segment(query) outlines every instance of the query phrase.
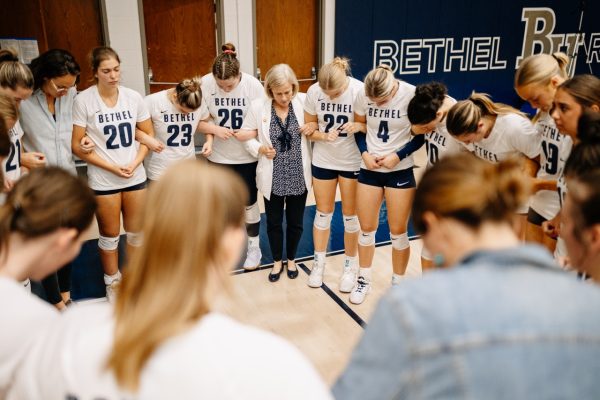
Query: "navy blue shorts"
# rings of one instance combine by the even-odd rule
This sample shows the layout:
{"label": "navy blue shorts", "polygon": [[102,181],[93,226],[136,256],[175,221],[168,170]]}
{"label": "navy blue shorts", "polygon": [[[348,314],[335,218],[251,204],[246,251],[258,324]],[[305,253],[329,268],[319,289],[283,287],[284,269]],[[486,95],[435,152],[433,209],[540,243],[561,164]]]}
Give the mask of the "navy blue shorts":
{"label": "navy blue shorts", "polygon": [[347,179],[357,179],[360,171],[342,171],[318,167],[314,165],[311,165],[312,175],[315,178],[321,180],[331,180],[336,179],[340,176]]}
{"label": "navy blue shorts", "polygon": [[377,172],[361,168],[358,178],[358,182],[367,185],[379,187],[386,187],[400,189],[416,188],[416,182],[412,168],[390,172]]}
{"label": "navy blue shorts", "polygon": [[258,161],[244,164],[225,164],[215,163],[208,161],[212,164],[217,165],[228,168],[233,171],[239,176],[241,177],[245,184],[249,194],[247,207],[253,205],[257,200],[257,191],[258,191],[256,183],[256,172]]}
{"label": "navy blue shorts", "polygon": [[541,226],[543,222],[547,221],[547,220],[533,209],[530,207],[528,211],[527,217],[527,221],[534,225]]}
{"label": "navy blue shorts", "polygon": [[127,192],[145,189],[147,186],[147,181],[142,182],[142,183],[127,187],[119,189],[109,190],[94,190],[94,194],[97,196],[106,195],[110,195],[119,193],[123,192]]}

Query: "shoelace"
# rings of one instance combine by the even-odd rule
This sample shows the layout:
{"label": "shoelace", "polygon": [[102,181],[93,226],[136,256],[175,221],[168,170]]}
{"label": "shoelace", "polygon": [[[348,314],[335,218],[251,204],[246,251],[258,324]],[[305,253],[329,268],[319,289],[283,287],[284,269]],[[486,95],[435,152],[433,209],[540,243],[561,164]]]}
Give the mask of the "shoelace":
{"label": "shoelace", "polygon": [[364,278],[360,277],[359,278],[357,281],[357,287],[356,292],[361,293],[368,287],[369,282],[367,282]]}

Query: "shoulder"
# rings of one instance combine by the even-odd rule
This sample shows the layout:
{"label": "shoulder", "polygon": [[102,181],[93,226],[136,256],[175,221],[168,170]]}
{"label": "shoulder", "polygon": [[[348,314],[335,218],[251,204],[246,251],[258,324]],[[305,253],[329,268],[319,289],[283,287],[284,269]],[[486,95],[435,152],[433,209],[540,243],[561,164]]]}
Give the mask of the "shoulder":
{"label": "shoulder", "polygon": [[263,86],[259,80],[253,76],[247,73],[243,72],[242,73],[242,81],[252,88],[262,90]]}
{"label": "shoulder", "polygon": [[89,101],[94,98],[95,94],[97,93],[97,89],[96,85],[93,85],[88,88],[78,93],[75,97],[75,103],[83,103]]}
{"label": "shoulder", "polygon": [[133,99],[137,101],[143,99],[143,96],[138,92],[132,89],[125,87],[121,86],[120,85],[119,90],[125,97],[129,99]]}

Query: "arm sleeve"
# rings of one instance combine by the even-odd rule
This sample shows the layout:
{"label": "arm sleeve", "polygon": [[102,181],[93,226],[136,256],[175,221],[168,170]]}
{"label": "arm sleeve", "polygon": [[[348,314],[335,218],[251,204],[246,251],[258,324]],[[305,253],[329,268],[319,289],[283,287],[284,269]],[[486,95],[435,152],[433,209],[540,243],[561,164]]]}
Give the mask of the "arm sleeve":
{"label": "arm sleeve", "polygon": [[361,154],[368,151],[366,140],[366,134],[362,132],[357,132],[354,134],[354,138],[360,153]]}
{"label": "arm sleeve", "polygon": [[409,142],[400,148],[396,153],[401,161],[402,160],[421,148],[425,142],[425,135],[414,135]]}

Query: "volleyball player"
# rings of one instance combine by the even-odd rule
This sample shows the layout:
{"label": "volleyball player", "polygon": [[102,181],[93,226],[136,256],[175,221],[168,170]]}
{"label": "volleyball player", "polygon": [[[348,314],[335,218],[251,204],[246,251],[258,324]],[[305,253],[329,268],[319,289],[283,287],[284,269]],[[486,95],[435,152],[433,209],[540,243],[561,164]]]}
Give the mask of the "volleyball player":
{"label": "volleyball player", "polygon": [[[446,86],[438,82],[431,82],[426,84],[416,85],[415,96],[410,100],[407,111],[407,115],[411,124],[411,130],[414,135],[424,135],[427,155],[427,169],[437,162],[442,158],[464,151],[465,147],[448,133],[446,126],[446,118],[449,110],[457,101],[448,95]],[[431,269],[434,265],[434,258],[424,246],[421,253],[421,264],[423,270]]]}
{"label": "volleyball player", "polygon": [[566,54],[560,53],[553,54],[538,54],[528,57],[522,61],[515,75],[515,90],[522,99],[529,102],[538,111],[534,119],[534,126],[541,136],[541,150],[539,158],[540,167],[534,180],[533,191],[527,218],[526,240],[542,243],[553,252],[557,241],[543,234],[541,224],[555,217],[560,209],[560,203],[557,187],[557,181],[571,150],[572,142],[569,136],[560,132],[550,114],[557,87],[567,79],[568,75],[566,70],[569,60]]}
{"label": "volleyball player", "polygon": [[[153,129],[149,114],[142,97],[139,93],[119,85],[120,79],[120,60],[116,52],[107,46],[93,49],[91,56],[91,65],[96,84],[78,94],[74,102],[72,147],[73,153],[88,163],[88,180],[90,187],[94,190],[98,204],[97,217],[99,232],[98,242],[108,300],[112,301],[114,297],[114,290],[120,281],[121,275],[118,266],[118,245],[120,237],[120,214],[123,213],[123,222],[126,233],[129,253],[141,245],[142,239],[136,217],[137,211],[144,200],[146,191],[146,174],[142,163],[148,151],[148,147],[139,144],[135,139],[137,128],[152,139]],[[95,144],[95,150],[89,154],[81,150],[79,143],[86,133]]]}
{"label": "volleyball player", "polygon": [[[494,103],[487,95],[473,92],[469,98],[458,102],[450,109],[447,119],[447,128],[449,133],[458,140],[469,146],[476,156],[492,163],[497,163],[511,157],[525,157],[524,172],[533,178],[536,174],[539,166],[535,160],[540,154],[541,135],[526,116],[512,107],[501,103]],[[518,211],[518,224],[516,228],[521,238],[524,238],[528,206],[526,202]]]}
{"label": "volleyball player", "polygon": [[[151,152],[147,157],[145,162],[148,178],[152,181],[158,180],[167,168],[177,160],[195,157],[194,135],[200,121],[208,120],[209,116],[208,110],[202,100],[201,80],[198,76],[191,79],[185,79],[178,83],[176,87],[158,92],[147,96],[145,102],[152,120],[156,139],[161,142],[163,149],[159,152]],[[202,149],[202,155],[206,156],[210,155],[213,141],[213,135],[208,134]]]}
{"label": "volleyball player", "polygon": [[201,123],[199,128],[203,133],[213,134],[215,138],[212,149],[212,153],[208,158],[211,162],[231,168],[244,180],[250,194],[246,210],[246,224],[248,237],[247,246],[247,253],[242,267],[247,270],[254,270],[260,265],[262,256],[259,239],[260,212],[257,200],[256,174],[257,158],[251,155],[246,149],[243,141],[249,138],[236,138],[237,131],[241,128],[251,102],[256,99],[264,97],[264,88],[256,78],[240,71],[240,65],[234,44],[227,43],[222,46],[222,53],[215,58],[212,69],[212,73],[203,76],[202,83],[203,97],[214,123]]}
{"label": "volleyball player", "polygon": [[359,264],[360,268],[357,282],[350,295],[350,302],[361,305],[371,288],[371,267],[374,255],[375,235],[378,226],[380,205],[385,198],[392,246],[392,257],[393,271],[392,284],[398,284],[405,273],[410,253],[407,229],[408,218],[416,184],[413,171],[413,152],[424,144],[423,135],[412,138],[410,132],[410,123],[406,117],[408,103],[414,95],[415,86],[395,79],[394,74],[388,66],[379,66],[369,72],[365,80],[364,90],[359,93],[356,100],[354,122],[345,129],[348,133],[366,132],[366,136],[361,134],[355,135],[362,158],[357,191],[357,212],[361,229],[358,241]]}
{"label": "volleyball player", "polygon": [[358,265],[357,254],[357,243],[360,227],[356,211],[356,190],[361,158],[353,136],[345,132],[343,126],[354,121],[353,107],[357,94],[363,90],[363,83],[350,76],[350,67],[348,59],[337,57],[319,70],[318,82],[309,87],[304,105],[305,113],[305,127],[303,131],[314,143],[312,163],[313,188],[316,204],[316,212],[313,226],[314,254],[314,261],[308,282],[309,287],[321,287],[326,262],[325,258],[330,231],[330,226],[335,206],[336,187],[339,185],[341,195],[344,230],[344,247],[345,253],[342,274],[339,287],[341,292],[349,293],[355,285]]}

